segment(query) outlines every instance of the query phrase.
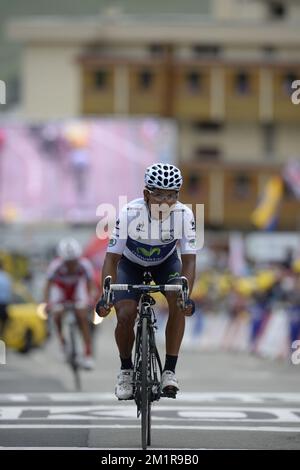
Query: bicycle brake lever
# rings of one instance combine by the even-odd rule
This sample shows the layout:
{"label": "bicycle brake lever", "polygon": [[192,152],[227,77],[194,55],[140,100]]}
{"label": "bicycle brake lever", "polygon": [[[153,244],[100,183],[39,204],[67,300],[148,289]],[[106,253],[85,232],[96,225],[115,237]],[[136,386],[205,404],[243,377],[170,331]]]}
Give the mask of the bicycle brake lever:
{"label": "bicycle brake lever", "polygon": [[189,296],[189,292],[188,281],[186,277],[182,276],[181,279],[182,283],[182,287],[181,304],[183,310],[186,306]]}
{"label": "bicycle brake lever", "polygon": [[105,303],[105,304],[108,309],[112,299],[112,293],[110,288],[112,277],[113,276],[106,276],[103,287],[103,296]]}

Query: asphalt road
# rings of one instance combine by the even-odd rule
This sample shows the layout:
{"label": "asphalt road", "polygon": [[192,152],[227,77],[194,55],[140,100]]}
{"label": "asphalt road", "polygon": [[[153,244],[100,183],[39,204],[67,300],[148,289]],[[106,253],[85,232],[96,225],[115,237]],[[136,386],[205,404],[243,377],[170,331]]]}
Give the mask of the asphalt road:
{"label": "asphalt road", "polygon": [[[275,362],[243,354],[212,353],[191,350],[182,352],[177,369],[181,390],[175,400],[164,398],[153,407],[152,436],[152,448],[157,449],[300,449],[300,366],[291,365],[288,361]],[[136,409],[133,402],[121,402],[116,400],[113,394],[115,380],[119,365],[117,352],[113,336],[114,318],[107,320],[100,325],[96,337],[97,366],[94,372],[82,372],[83,392],[74,391],[73,377],[66,365],[58,360],[56,340],[52,339],[45,347],[25,356],[12,352],[7,353],[7,365],[0,365],[0,449],[36,448],[41,449],[138,449],[140,445],[140,422],[136,417]]]}

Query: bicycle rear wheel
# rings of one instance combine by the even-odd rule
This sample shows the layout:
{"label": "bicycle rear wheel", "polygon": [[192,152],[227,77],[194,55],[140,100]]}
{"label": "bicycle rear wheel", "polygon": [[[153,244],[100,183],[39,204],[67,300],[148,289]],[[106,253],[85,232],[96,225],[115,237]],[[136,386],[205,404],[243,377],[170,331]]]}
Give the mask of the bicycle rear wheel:
{"label": "bicycle rear wheel", "polygon": [[151,401],[148,384],[149,362],[150,357],[149,354],[149,338],[147,322],[147,318],[143,318],[142,325],[142,352],[141,375],[141,428],[142,448],[145,450],[151,441]]}

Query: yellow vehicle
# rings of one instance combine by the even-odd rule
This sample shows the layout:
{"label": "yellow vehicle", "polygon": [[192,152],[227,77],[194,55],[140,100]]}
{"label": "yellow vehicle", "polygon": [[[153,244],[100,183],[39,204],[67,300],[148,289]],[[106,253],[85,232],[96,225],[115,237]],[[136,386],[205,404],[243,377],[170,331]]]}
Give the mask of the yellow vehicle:
{"label": "yellow vehicle", "polygon": [[22,284],[16,283],[13,290],[13,302],[8,308],[9,319],[6,326],[4,336],[4,341],[7,347],[14,349],[20,352],[27,352],[34,347],[42,345],[47,337],[47,323],[37,314],[37,305],[26,289]]}

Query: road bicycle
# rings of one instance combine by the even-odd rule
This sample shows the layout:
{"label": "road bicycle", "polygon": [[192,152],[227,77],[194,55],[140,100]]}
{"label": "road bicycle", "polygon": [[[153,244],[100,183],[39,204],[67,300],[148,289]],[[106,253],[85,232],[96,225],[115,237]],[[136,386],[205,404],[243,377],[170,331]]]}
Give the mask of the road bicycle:
{"label": "road bicycle", "polygon": [[[74,378],[75,387],[77,391],[82,391],[82,384],[80,370],[85,368],[82,365],[82,346],[81,333],[79,330],[78,320],[75,313],[77,305],[75,302],[68,301],[46,306],[46,311],[55,314],[55,312],[63,311],[62,323],[63,332],[66,343],[64,348],[66,361],[72,371]],[[91,327],[91,322],[89,318],[89,324]]]}
{"label": "road bicycle", "polygon": [[138,306],[138,313],[136,326],[134,363],[133,374],[133,396],[130,398],[135,400],[137,407],[137,418],[141,417],[141,438],[142,448],[145,449],[151,445],[151,406],[153,402],[158,401],[163,396],[175,399],[177,390],[173,387],[168,387],[161,391],[161,385],[162,365],[155,341],[156,317],[153,307],[156,303],[154,298],[150,294],[158,292],[164,293],[169,292],[177,292],[179,301],[182,309],[186,306],[189,296],[188,283],[185,277],[178,278],[179,284],[155,285],[151,283],[152,279],[151,274],[145,271],[143,278],[143,284],[134,285],[126,284],[111,284],[111,276],[105,277],[103,290],[104,294],[104,300],[106,305],[113,303],[113,293],[117,291],[122,291],[133,292],[141,294],[140,300]]}

